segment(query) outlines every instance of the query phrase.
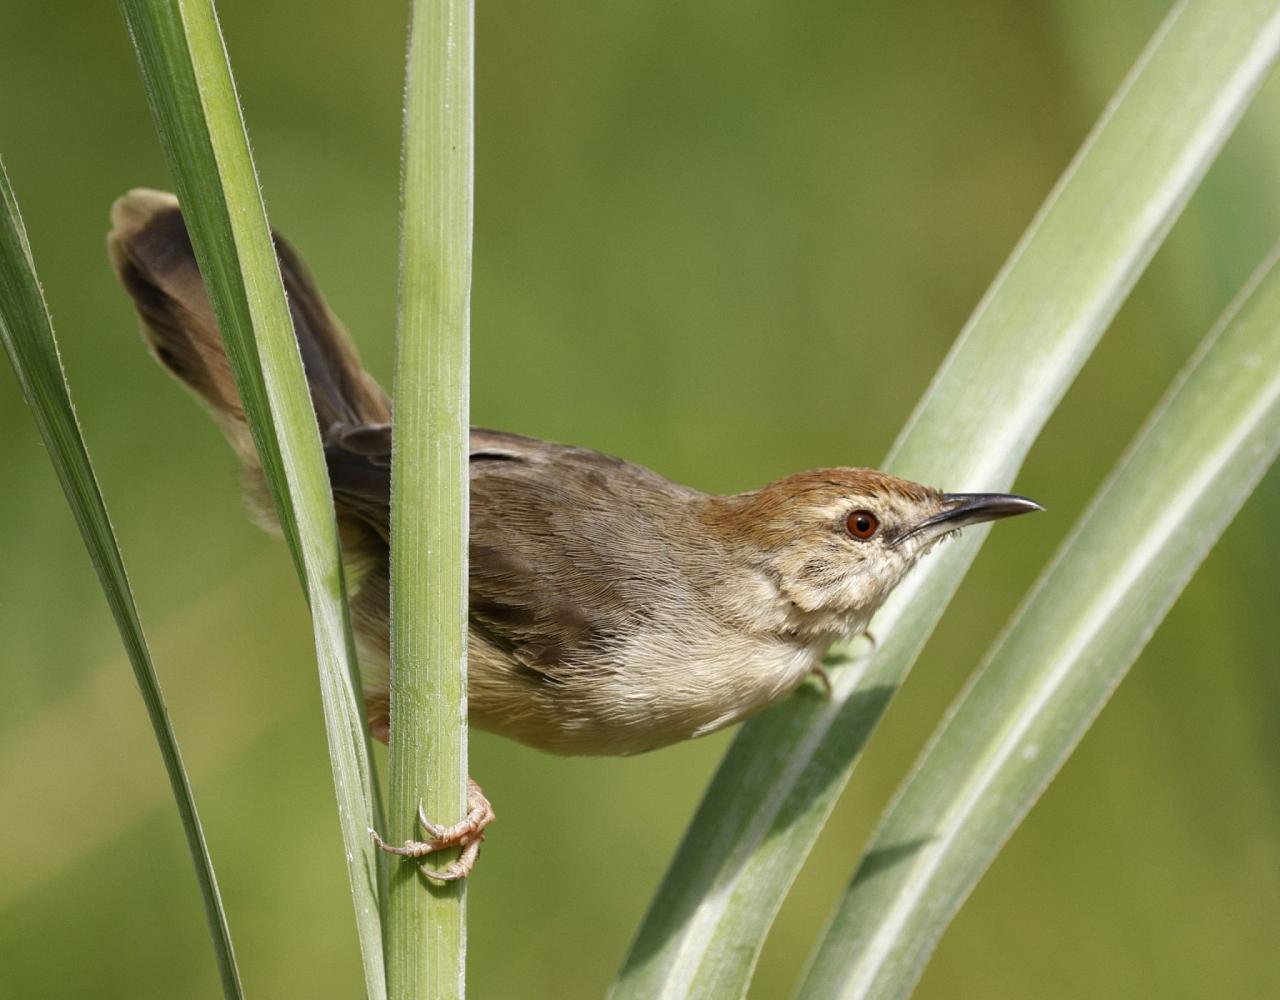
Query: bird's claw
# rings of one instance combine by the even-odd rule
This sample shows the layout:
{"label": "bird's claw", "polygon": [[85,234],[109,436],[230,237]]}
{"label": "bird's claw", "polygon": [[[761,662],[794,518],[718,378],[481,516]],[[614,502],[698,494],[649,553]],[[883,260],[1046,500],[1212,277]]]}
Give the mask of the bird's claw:
{"label": "bird's claw", "polygon": [[428,838],[424,840],[406,840],[401,848],[384,841],[375,831],[371,831],[372,837],[379,848],[388,853],[413,859],[417,859],[451,847],[460,847],[462,851],[459,857],[441,870],[430,869],[425,865],[418,866],[424,875],[436,881],[453,881],[467,877],[473,870],[486,829],[495,817],[492,806],[478,784],[468,778],[467,815],[458,823],[448,826],[437,825],[427,817],[424,804],[420,802],[417,815],[419,824]]}
{"label": "bird's claw", "polygon": [[[829,673],[823,663],[819,662],[812,667],[810,673],[819,683],[823,690],[825,696],[829,701],[834,695],[833,684]],[[868,641],[869,647],[863,654],[851,656],[851,659],[861,659],[874,654],[878,647],[878,643],[875,637],[870,631],[865,630],[858,635]]]}
{"label": "bird's claw", "polygon": [[824,697],[829,701],[833,696],[833,688],[830,676],[822,664],[818,663],[813,666],[811,670],[811,674],[816,677],[824,691]]}

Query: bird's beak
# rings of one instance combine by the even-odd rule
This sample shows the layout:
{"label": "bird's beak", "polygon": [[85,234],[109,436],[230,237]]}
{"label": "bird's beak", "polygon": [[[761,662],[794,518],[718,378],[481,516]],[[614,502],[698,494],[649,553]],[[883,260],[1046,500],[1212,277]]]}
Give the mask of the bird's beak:
{"label": "bird's beak", "polygon": [[996,520],[1044,509],[1040,504],[1021,496],[1005,494],[957,494],[944,494],[943,499],[946,509],[928,518],[912,528],[900,537],[899,541],[916,536],[923,536],[927,539],[932,539],[970,525]]}

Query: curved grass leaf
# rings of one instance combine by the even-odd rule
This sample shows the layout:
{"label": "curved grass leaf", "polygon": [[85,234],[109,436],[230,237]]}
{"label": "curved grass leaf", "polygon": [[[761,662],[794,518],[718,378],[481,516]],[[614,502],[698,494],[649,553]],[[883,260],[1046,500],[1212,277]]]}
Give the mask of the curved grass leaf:
{"label": "curved grass leaf", "polygon": [[[1272,65],[1280,45],[1280,2],[1201,0],[1174,7],[975,312],[892,451],[886,466],[898,475],[955,490],[1007,489],[1032,443]],[[711,784],[651,905],[613,990],[615,998],[738,996],[744,992],[771,922],[889,700],[903,680],[986,535],[980,528],[933,554],[899,586],[871,626],[880,643],[874,655],[844,665],[833,673],[833,697],[825,702],[805,692],[744,725]]]}
{"label": "curved grass leaf", "polygon": [[[389,759],[390,837],[394,842],[419,835],[415,818],[420,799],[435,821],[450,824],[464,815],[467,785],[466,703],[468,604],[469,350],[468,346],[472,211],[473,5],[471,0],[415,0],[412,9],[404,124],[399,322],[394,397],[391,558],[392,643],[391,734]],[[386,949],[389,988],[396,997],[453,998],[465,995],[465,883],[426,886],[414,864],[393,864],[388,881]],[[428,858],[433,867],[443,867],[446,857]]]}
{"label": "curved grass leaf", "polygon": [[1083,515],[907,780],[877,831],[823,940],[800,995],[807,998],[891,998],[908,996],[938,938],[989,864],[1069,755],[1201,562],[1280,451],[1280,259],[1274,255],[1196,355]]}
{"label": "curved grass leaf", "polygon": [[121,0],[157,127],[255,441],[311,611],[333,775],[367,987],[370,997],[385,996],[378,886],[378,859],[368,831],[380,825],[350,627],[332,499],[317,427],[227,57],[211,0]]}
{"label": "curved grass leaf", "polygon": [[64,491],[116,623],[157,740],[196,870],[225,995],[230,999],[243,996],[229,930],[214,871],[193,796],[162,695],[114,532],[73,410],[48,310],[39,284],[26,233],[6,171],[0,161],[0,337]]}

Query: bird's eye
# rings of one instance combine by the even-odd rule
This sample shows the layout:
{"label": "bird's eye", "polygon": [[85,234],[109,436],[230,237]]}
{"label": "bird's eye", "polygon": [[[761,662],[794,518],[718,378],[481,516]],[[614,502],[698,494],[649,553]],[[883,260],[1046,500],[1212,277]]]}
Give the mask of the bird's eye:
{"label": "bird's eye", "polygon": [[866,510],[856,510],[849,514],[846,520],[846,529],[851,536],[860,540],[868,540],[876,534],[879,528],[879,521],[874,514]]}

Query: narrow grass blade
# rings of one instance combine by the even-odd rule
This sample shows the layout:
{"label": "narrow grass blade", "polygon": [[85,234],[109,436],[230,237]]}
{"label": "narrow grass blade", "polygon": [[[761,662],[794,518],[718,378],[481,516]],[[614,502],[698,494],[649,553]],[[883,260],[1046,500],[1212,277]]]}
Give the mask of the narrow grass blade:
{"label": "narrow grass blade", "polygon": [[211,0],[121,0],[158,130],[259,453],[311,610],[330,754],[367,987],[371,997],[385,996],[378,888],[378,861],[368,831],[380,823],[347,608],[332,500],[320,440],[227,57]]}
{"label": "narrow grass blade", "polygon": [[938,938],[967,895],[1081,738],[1201,562],[1280,451],[1280,268],[1275,255],[1208,339],[1100,491],[964,694],[890,807],[821,943],[801,994],[805,997],[888,998],[908,996]]}
{"label": "narrow grass blade", "polygon": [[[1008,489],[1028,449],[1274,62],[1280,43],[1280,3],[1203,0],[1174,7],[970,320],[886,461],[892,472],[954,491]],[[906,579],[871,625],[880,645],[874,654],[833,671],[834,697],[824,702],[806,692],[745,725],[718,770],[631,947],[613,993],[616,998],[736,996],[744,992],[770,924],[879,718],[931,632],[986,535],[981,528],[942,548]]]}
{"label": "narrow grass blade", "polygon": [[48,310],[40,287],[26,233],[6,171],[0,161],[0,338],[38,427],[101,584],[131,664],[159,746],[196,869],[225,995],[235,999],[243,996],[229,930],[208,848],[124,567],[122,556],[73,410]]}
{"label": "narrow grass blade", "polygon": [[[473,124],[473,5],[471,0],[414,0],[408,54],[402,166],[402,219],[393,446],[391,559],[392,657],[390,768],[391,838],[420,837],[415,818],[419,800],[436,823],[452,823],[464,815],[467,784],[466,663],[468,618],[469,325],[472,225]],[[466,941],[464,883],[428,884],[412,864],[392,868],[388,889],[386,954],[389,989],[394,997],[461,998],[464,994]],[[434,868],[444,867],[448,857],[427,858]]]}

